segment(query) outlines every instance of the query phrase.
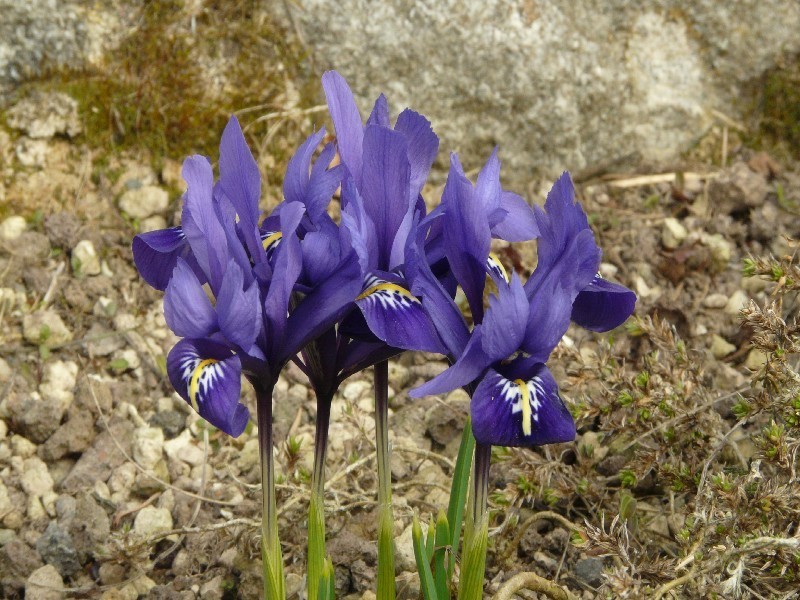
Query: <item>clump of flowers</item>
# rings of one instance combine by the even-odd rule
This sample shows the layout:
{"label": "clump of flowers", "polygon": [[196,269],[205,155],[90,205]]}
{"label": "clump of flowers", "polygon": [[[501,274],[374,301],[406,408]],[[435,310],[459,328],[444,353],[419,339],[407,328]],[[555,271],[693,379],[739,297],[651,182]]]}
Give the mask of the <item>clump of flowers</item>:
{"label": "clump of flowers", "polygon": [[[464,431],[449,503],[423,541],[417,524],[413,542],[425,598],[450,598],[462,528],[464,532],[458,598],[482,598],[488,531],[488,477],[492,445],[529,447],[574,440],[576,428],[546,362],[572,322],[594,331],[608,331],[626,321],[637,300],[631,291],[597,276],[601,254],[566,172],[557,180],[543,208],[532,208],[523,198],[500,187],[500,161],[495,150],[473,184],[466,176],[456,155],[451,156],[450,169],[441,204],[428,214],[421,192],[440,145],[428,119],[406,108],[392,126],[387,99],[381,95],[365,122],[346,83],[338,73],[328,72],[322,79],[337,138],[312,159],[325,134],[323,129],[309,137],[289,163],[283,187],[284,199],[269,215],[259,215],[260,175],[237,121],[232,118],[221,137],[218,181],[207,158],[193,155],[184,162],[183,175],[187,185],[180,227],[138,235],[133,242],[134,260],[145,281],[165,293],[164,308],[167,325],[181,338],[169,355],[166,368],[176,392],[207,421],[233,437],[243,433],[250,414],[239,401],[242,374],[256,389],[258,432],[262,465],[264,598],[285,598],[283,568],[275,505],[272,426],[272,391],[283,367],[292,360],[307,374],[318,400],[314,466],[309,507],[308,598],[333,597],[333,570],[325,552],[324,471],[331,400],[344,379],[361,370],[374,367],[379,502],[377,598],[395,597],[388,410],[388,359],[406,350],[436,352],[446,357],[452,366],[412,392],[412,396],[443,393],[462,386],[471,395],[471,425]],[[525,282],[490,251],[493,238],[517,243],[538,239],[538,267]],[[454,298],[459,287],[467,299],[472,318],[468,324]],[[334,222],[327,207],[340,189],[341,223]],[[488,285],[496,290],[484,304]]]}

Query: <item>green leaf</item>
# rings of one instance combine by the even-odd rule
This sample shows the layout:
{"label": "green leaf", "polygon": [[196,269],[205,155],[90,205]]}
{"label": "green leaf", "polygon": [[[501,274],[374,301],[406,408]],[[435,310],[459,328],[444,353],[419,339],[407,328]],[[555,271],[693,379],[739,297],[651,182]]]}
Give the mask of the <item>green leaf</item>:
{"label": "green leaf", "polygon": [[325,531],[323,499],[316,493],[312,492],[309,505],[308,522],[308,561],[307,566],[308,598],[322,597],[323,589],[326,585],[323,579],[326,565],[325,558]]}
{"label": "green leaf", "polygon": [[435,530],[435,547],[433,560],[434,564],[434,575],[437,594],[439,600],[449,600],[450,596],[449,589],[449,565],[448,556],[450,552],[450,542],[451,544],[450,530],[447,518],[444,512],[440,510],[436,523]]}
{"label": "green leaf", "polygon": [[[334,586],[335,580],[335,571],[330,557],[327,557],[322,566],[319,582],[319,588],[316,596],[318,600],[334,600],[335,594],[335,590]],[[310,585],[309,587],[309,595],[310,593]],[[308,597],[311,598],[310,594]]]}
{"label": "green leaf", "polygon": [[447,514],[447,521],[449,525],[451,557],[448,566],[448,579],[452,578],[454,566],[457,560],[464,511],[469,483],[471,466],[475,445],[475,440],[471,428],[471,422],[468,416],[463,431],[453,477]]}
{"label": "green leaf", "polygon": [[420,577],[421,590],[425,600],[438,600],[437,591],[429,563],[427,549],[423,541],[421,527],[415,512],[413,519],[412,528],[412,542],[417,566],[417,570]]}

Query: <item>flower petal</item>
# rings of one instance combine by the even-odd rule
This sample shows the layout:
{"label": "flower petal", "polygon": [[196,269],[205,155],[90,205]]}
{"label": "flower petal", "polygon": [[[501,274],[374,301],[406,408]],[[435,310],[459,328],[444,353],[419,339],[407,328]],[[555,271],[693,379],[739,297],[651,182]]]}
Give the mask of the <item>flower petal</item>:
{"label": "flower petal", "polygon": [[218,329],[217,317],[213,307],[200,282],[195,274],[184,259],[178,258],[172,277],[166,289],[164,300],[164,315],[167,324],[174,333],[181,337],[198,338],[205,337]]}
{"label": "flower petal", "polygon": [[500,208],[505,214],[499,222],[492,226],[492,235],[497,238],[511,242],[519,242],[534,239],[539,236],[539,229],[533,209],[522,197],[512,192],[503,191],[500,200]]}
{"label": "flower petal", "polygon": [[253,345],[261,330],[262,318],[262,311],[258,284],[254,281],[249,281],[249,286],[245,288],[246,285],[242,269],[235,261],[231,260],[226,271],[216,305],[220,331],[231,342],[247,352]]}
{"label": "flower petal", "polygon": [[454,364],[444,371],[418,388],[413,389],[408,393],[412,398],[444,393],[469,384],[481,376],[485,369],[492,363],[492,359],[485,354],[482,345],[482,325],[476,325],[463,351]]}
{"label": "flower petal", "polygon": [[384,128],[391,128],[389,113],[388,101],[384,94],[380,94],[375,103],[373,109],[366,122],[367,125],[377,125]]}
{"label": "flower petal", "polygon": [[365,211],[373,221],[379,246],[378,267],[388,271],[392,246],[397,232],[409,208],[415,202],[409,202],[410,167],[407,155],[408,144],[403,135],[375,125],[371,125],[366,127],[363,143],[364,151],[363,180],[361,188]]}
{"label": "flower petal", "polygon": [[513,272],[511,282],[507,285],[500,284],[497,295],[491,295],[489,301],[489,307],[486,312],[483,323],[482,346],[485,353],[494,360],[503,360],[518,350],[523,339],[529,315],[529,308],[528,301],[521,283],[517,274]]}
{"label": "flower petal", "polygon": [[438,151],[439,139],[434,132],[428,119],[412,110],[406,109],[399,115],[394,128],[398,132],[403,133],[408,141],[408,155],[411,171],[411,184],[409,192],[412,198],[416,199],[422,189]]}
{"label": "flower petal", "polygon": [[445,353],[446,349],[440,339],[430,318],[423,309],[422,303],[403,285],[372,277],[365,286],[364,290],[355,302],[361,310],[372,332],[381,340],[391,346],[411,350]]}
{"label": "flower petal", "polygon": [[511,381],[493,369],[489,370],[472,395],[471,404],[472,429],[478,443],[490,445],[526,447],[573,441],[576,434],[574,420],[559,396],[557,385],[546,366],[539,364],[528,378]]}
{"label": "flower petal", "polygon": [[337,140],[337,145],[341,160],[359,187],[361,183],[362,159],[362,148],[364,133],[364,127],[353,95],[345,79],[335,71],[328,71],[322,77],[322,83],[330,113],[333,121]]}
{"label": "flower petal", "polygon": [[220,179],[219,183],[222,189],[231,202],[239,219],[239,226],[250,254],[257,260],[263,253],[259,252],[258,228],[259,208],[259,201],[261,194],[261,178],[258,166],[247,144],[238,121],[235,117],[231,117],[222,135],[220,146],[220,157],[219,161]]}
{"label": "flower petal", "polygon": [[571,318],[577,324],[587,329],[598,332],[604,332],[615,328],[622,324],[633,312],[636,301],[635,293],[623,286],[605,280],[597,276],[591,283],[580,292],[573,303]]}
{"label": "flower petal", "polygon": [[146,282],[157,290],[164,291],[168,284],[177,261],[178,257],[183,257],[199,277],[203,277],[202,271],[192,253],[183,231],[179,226],[166,229],[153,231],[135,235],[132,245],[134,262],[141,275]]}
{"label": "flower petal", "polygon": [[315,150],[325,135],[325,130],[322,128],[308,137],[291,158],[287,166],[283,187],[284,198],[289,202],[300,202],[305,204],[305,197],[309,182],[309,175],[312,157]]}
{"label": "flower petal", "polygon": [[208,340],[190,340],[186,339],[178,342],[170,352],[167,361],[167,370],[173,386],[180,396],[188,403],[206,420],[217,428],[234,437],[238,437],[245,430],[249,417],[249,412],[245,406],[239,403],[241,388],[241,364],[239,358],[224,345]]}

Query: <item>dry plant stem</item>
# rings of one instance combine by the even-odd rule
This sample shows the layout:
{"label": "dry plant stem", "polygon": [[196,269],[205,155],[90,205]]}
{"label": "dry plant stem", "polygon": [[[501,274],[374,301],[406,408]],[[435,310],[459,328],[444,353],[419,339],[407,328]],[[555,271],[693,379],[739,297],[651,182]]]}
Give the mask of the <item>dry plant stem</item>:
{"label": "dry plant stem", "polygon": [[583,531],[580,527],[572,523],[560,514],[550,511],[540,511],[530,516],[520,525],[516,529],[514,537],[499,558],[502,561],[507,560],[518,546],[525,534],[532,524],[541,519],[549,519],[557,521],[570,531],[575,532]]}
{"label": "dry plant stem", "polygon": [[394,525],[391,494],[390,449],[388,435],[388,361],[381,361],[374,366],[374,374],[377,467],[378,475],[378,500],[379,504],[378,517],[378,567],[377,600],[393,600],[395,596],[393,538]]}
{"label": "dry plant stem", "polygon": [[575,596],[563,588],[532,572],[527,572],[523,573],[519,573],[507,581],[493,597],[493,600],[510,600],[519,590],[526,589],[538,593],[554,600],[576,600]]}

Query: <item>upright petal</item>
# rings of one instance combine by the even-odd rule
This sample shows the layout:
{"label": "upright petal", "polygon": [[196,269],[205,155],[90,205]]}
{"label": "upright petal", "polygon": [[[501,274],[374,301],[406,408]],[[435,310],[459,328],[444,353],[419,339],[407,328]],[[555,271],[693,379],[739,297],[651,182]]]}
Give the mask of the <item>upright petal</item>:
{"label": "upright petal", "polygon": [[164,313],[167,324],[174,333],[181,337],[199,338],[208,336],[217,329],[217,317],[210,301],[197,277],[185,260],[179,257],[166,291],[164,301]]}
{"label": "upright petal", "polygon": [[330,113],[334,124],[338,148],[341,159],[354,179],[357,186],[361,186],[362,156],[362,148],[364,133],[364,127],[352,93],[345,79],[335,71],[328,71],[322,77],[322,83]]}
{"label": "upright petal", "polygon": [[429,120],[412,110],[406,108],[398,117],[394,129],[404,135],[408,142],[408,157],[410,165],[411,184],[409,192],[413,200],[417,198],[422,189],[438,151],[439,140],[432,128]]}
{"label": "upright petal", "polygon": [[258,166],[247,144],[238,121],[235,117],[231,117],[222,135],[220,146],[219,168],[220,172],[220,185],[234,207],[239,219],[239,225],[249,251],[256,261],[260,255],[258,233],[259,201],[261,194],[261,178]]}
{"label": "upright petal", "polygon": [[384,94],[380,94],[375,103],[373,109],[366,122],[367,125],[376,125],[385,128],[391,128],[391,124],[389,114],[388,102]]}
{"label": "upright petal", "polygon": [[191,156],[184,161],[182,173],[188,187],[185,198],[182,216],[182,226],[193,253],[211,285],[213,291],[218,291],[228,259],[226,234],[214,206],[213,193],[214,182],[211,166],[206,158],[201,156]]}
{"label": "upright petal", "polygon": [[471,404],[471,422],[476,441],[482,444],[504,446],[527,447],[573,441],[576,434],[575,422],[559,396],[557,385],[548,369],[543,365],[539,365],[526,379],[509,380],[493,369],[489,370],[472,395]]}
{"label": "upright petal", "polygon": [[170,380],[177,393],[198,412],[200,416],[219,429],[234,437],[238,437],[244,430],[250,417],[246,407],[239,403],[241,388],[241,361],[226,346],[209,340],[195,340],[183,339],[169,353],[167,361],[167,369]]}
{"label": "upright petal", "polygon": [[501,164],[498,155],[498,149],[496,146],[492,153],[477,177],[475,188],[475,192],[483,206],[486,215],[490,215],[496,211],[500,206],[502,190],[500,182],[500,168]]}
{"label": "upright petal", "polygon": [[403,135],[375,125],[371,125],[366,127],[363,144],[364,148],[363,181],[360,189],[364,202],[364,207],[375,226],[379,254],[377,266],[381,269],[388,270],[392,246],[397,232],[409,207],[410,166],[407,156],[407,142]]}
{"label": "upright petal", "polygon": [[300,202],[305,204],[306,197],[306,193],[309,183],[311,160],[314,152],[325,135],[325,130],[323,128],[309,136],[292,157],[287,166],[286,173],[284,178],[283,189],[284,198],[289,202]]}
{"label": "upright petal", "polygon": [[529,316],[529,307],[527,298],[517,274],[513,272],[510,284],[505,286],[501,284],[497,294],[490,296],[488,309],[483,322],[482,346],[485,353],[494,360],[503,360],[518,350],[523,339]]}
{"label": "upright petal", "polygon": [[485,286],[487,260],[489,256],[491,237],[487,216],[482,203],[469,180],[458,172],[460,166],[451,159],[451,166],[442,198],[445,242],[446,246],[446,255],[452,271],[464,291],[470,306],[474,321],[480,323],[483,317],[483,293]]}
{"label": "upright petal", "polygon": [[636,301],[636,295],[626,287],[604,280],[598,276],[578,294],[573,304],[571,318],[577,324],[587,329],[598,332],[604,332],[615,328],[622,324],[633,312]]}
{"label": "upright petal", "polygon": [[365,210],[363,201],[352,178],[347,178],[343,184],[342,195],[341,227],[343,234],[343,238],[349,247],[357,253],[363,275],[378,268],[378,242],[376,238],[375,225]]}

